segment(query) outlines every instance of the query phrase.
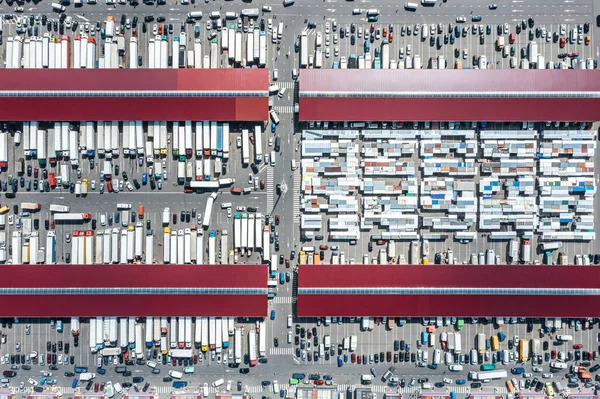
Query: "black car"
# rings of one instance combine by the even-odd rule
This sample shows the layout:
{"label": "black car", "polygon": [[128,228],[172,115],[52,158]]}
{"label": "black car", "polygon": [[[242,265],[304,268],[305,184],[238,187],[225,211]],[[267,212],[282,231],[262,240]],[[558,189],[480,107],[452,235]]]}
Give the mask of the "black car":
{"label": "black car", "polygon": [[478,382],[472,382],[470,386],[472,387],[470,388],[480,388],[482,384]]}
{"label": "black car", "polygon": [[240,373],[243,374],[248,374],[249,372],[249,368],[240,368]]}
{"label": "black car", "polygon": [[528,24],[529,28],[533,28],[533,27],[535,23],[533,18],[529,18],[528,20]]}
{"label": "black car", "polygon": [[258,174],[259,172],[259,170],[256,164],[254,163],[251,164],[251,168],[253,172],[253,173]]}
{"label": "black car", "polygon": [[398,340],[395,340],[394,343],[394,351],[399,351],[400,349],[400,344]]}
{"label": "black car", "polygon": [[136,189],[140,189],[141,186],[138,180],[136,179],[134,179],[133,182]]}

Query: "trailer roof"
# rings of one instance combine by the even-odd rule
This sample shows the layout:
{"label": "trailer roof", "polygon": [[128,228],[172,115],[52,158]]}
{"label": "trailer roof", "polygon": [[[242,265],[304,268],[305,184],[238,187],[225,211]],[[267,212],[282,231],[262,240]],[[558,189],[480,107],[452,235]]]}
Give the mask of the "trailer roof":
{"label": "trailer roof", "polygon": [[0,283],[0,299],[3,303],[0,316],[37,316],[102,315],[125,316],[133,314],[164,315],[173,314],[174,308],[181,314],[248,316],[265,316],[267,312],[267,265],[72,265],[1,265],[0,269],[4,277]]}

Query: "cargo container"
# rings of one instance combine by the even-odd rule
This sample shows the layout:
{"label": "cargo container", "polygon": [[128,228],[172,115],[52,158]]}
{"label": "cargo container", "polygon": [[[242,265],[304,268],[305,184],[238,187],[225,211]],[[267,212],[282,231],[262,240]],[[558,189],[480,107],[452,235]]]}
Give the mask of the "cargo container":
{"label": "cargo container", "polygon": [[216,349],[216,321],[215,317],[209,317],[208,320],[208,324],[209,324],[208,328],[209,336],[209,348],[211,351]]}
{"label": "cargo container", "polygon": [[208,257],[208,264],[212,264],[210,265],[216,264],[216,231],[212,229],[209,233]]}
{"label": "cargo container", "polygon": [[257,359],[256,346],[256,331],[254,330],[250,330],[248,334],[248,355],[249,365],[252,367],[256,366]]}
{"label": "cargo container", "polygon": [[126,350],[128,346],[128,320],[129,319],[121,317],[123,318],[119,318],[119,347],[120,347],[122,351]]}

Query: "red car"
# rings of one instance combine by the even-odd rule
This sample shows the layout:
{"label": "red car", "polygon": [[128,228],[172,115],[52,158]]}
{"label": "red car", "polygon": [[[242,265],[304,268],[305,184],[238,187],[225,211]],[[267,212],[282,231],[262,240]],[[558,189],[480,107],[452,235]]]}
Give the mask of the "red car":
{"label": "red car", "polygon": [[357,364],[361,364],[362,362],[362,357],[363,356],[359,355],[357,357]]}
{"label": "red car", "polygon": [[356,354],[353,353],[351,356],[351,362],[354,363],[356,362]]}
{"label": "red car", "polygon": [[324,384],[324,380],[320,379],[319,380],[315,380],[314,383],[317,385],[322,385]]}
{"label": "red car", "polygon": [[196,354],[194,354],[194,356],[193,360],[194,364],[197,364],[198,362],[198,355]]}
{"label": "red car", "polygon": [[172,358],[172,364],[174,367],[177,366],[177,360],[176,358]]}
{"label": "red car", "polygon": [[38,167],[35,167],[34,170],[34,177],[37,178],[38,178],[39,171]]}
{"label": "red car", "polygon": [[371,24],[370,31],[372,34],[375,30],[375,28],[374,24]]}
{"label": "red car", "polygon": [[52,358],[51,353],[47,353],[46,362],[47,364],[51,364],[52,360]]}
{"label": "red car", "polygon": [[561,38],[559,42],[559,46],[560,48],[564,48],[566,44],[566,42],[565,38]]}
{"label": "red car", "polygon": [[387,27],[384,27],[383,30],[383,37],[386,37],[388,32],[388,31]]}
{"label": "red car", "polygon": [[393,33],[390,33],[389,36],[389,43],[393,43]]}
{"label": "red car", "polygon": [[264,190],[265,188],[265,184],[264,180],[260,180],[260,188]]}
{"label": "red car", "polygon": [[125,361],[129,360],[129,353],[127,350],[124,354],[124,359]]}
{"label": "red car", "polygon": [[555,350],[552,350],[551,353],[551,357],[552,359],[556,359],[557,353]]}
{"label": "red car", "polygon": [[279,215],[276,215],[275,218],[275,224],[278,225],[279,225],[280,219]]}
{"label": "red car", "polygon": [[99,384],[100,383],[95,383],[94,386],[94,392],[98,393],[96,392],[98,392]]}
{"label": "red car", "polygon": [[172,215],[173,224],[176,224],[177,220],[177,216],[174,212]]}
{"label": "red car", "polygon": [[107,189],[109,192],[113,192],[113,186],[111,181],[108,181],[107,184]]}
{"label": "red car", "polygon": [[286,258],[285,260],[286,268],[289,268],[290,264],[290,262],[289,258]]}
{"label": "red car", "polygon": [[254,144],[255,142],[254,134],[253,136],[252,134],[249,138],[251,143]]}
{"label": "red car", "polygon": [[583,347],[583,345],[581,344],[574,344],[573,347],[573,349],[582,349]]}

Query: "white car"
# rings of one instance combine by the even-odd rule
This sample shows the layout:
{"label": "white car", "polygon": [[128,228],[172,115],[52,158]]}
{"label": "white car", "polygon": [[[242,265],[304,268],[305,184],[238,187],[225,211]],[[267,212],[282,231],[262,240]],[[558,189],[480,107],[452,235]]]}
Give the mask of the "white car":
{"label": "white car", "polygon": [[158,27],[157,24],[154,24],[153,27],[153,34],[156,35],[157,35],[158,31]]}
{"label": "white car", "polygon": [[14,221],[14,219],[13,215],[9,215],[8,217],[8,221],[9,225],[13,225]]}
{"label": "white car", "polygon": [[328,58],[330,57],[330,49],[328,46],[325,51],[325,57]]}
{"label": "white car", "polygon": [[509,32],[509,25],[510,24],[506,23],[504,25],[504,34],[508,34]]}
{"label": "white car", "polygon": [[134,189],[132,184],[130,184],[132,183],[128,181],[126,184],[126,186],[129,191],[133,191],[133,189]]}
{"label": "white car", "polygon": [[273,69],[273,80],[276,81],[278,80],[278,71],[277,69]]}
{"label": "white car", "polygon": [[270,6],[263,6],[262,9],[263,12],[270,12],[272,11],[272,7]]}
{"label": "white car", "polygon": [[38,382],[32,378],[29,378],[28,380],[29,384],[31,384],[33,386],[37,386],[38,384]]}
{"label": "white car", "polygon": [[336,46],[334,48],[334,56],[337,57],[339,56],[339,48],[340,47]]}
{"label": "white car", "polygon": [[232,386],[232,384],[231,380],[228,380],[227,383],[226,387],[226,391],[230,391]]}
{"label": "white car", "polygon": [[337,44],[338,42],[338,35],[336,34],[333,35],[333,40],[334,44]]}
{"label": "white car", "polygon": [[328,34],[330,33],[330,24],[328,21],[325,26],[325,33]]}
{"label": "white car", "polygon": [[19,6],[15,8],[15,12],[21,13],[24,12],[24,8],[20,6]]}
{"label": "white car", "polygon": [[250,172],[248,178],[248,183],[251,184],[253,183],[254,178],[252,174]]}
{"label": "white car", "polygon": [[230,218],[232,217],[232,212],[231,208],[227,208],[227,217]]}
{"label": "white car", "polygon": [[326,46],[329,46],[330,44],[330,35],[326,35],[325,38],[325,42]]}
{"label": "white car", "polygon": [[239,207],[236,207],[236,211],[241,212],[242,212],[246,210],[246,207],[241,206],[237,206]]}
{"label": "white car", "polygon": [[443,382],[446,384],[453,384],[453,380],[449,378],[443,378]]}
{"label": "white car", "polygon": [[561,24],[560,27],[560,35],[565,35],[566,33],[566,26],[565,24]]}
{"label": "white car", "polygon": [[62,364],[63,358],[62,354],[59,354],[57,358],[57,362],[58,364]]}
{"label": "white car", "polygon": [[273,144],[273,138],[271,137],[269,137],[268,144],[270,146],[274,145]]}
{"label": "white car", "polygon": [[463,51],[463,58],[465,61],[468,57],[468,50],[465,48]]}
{"label": "white car", "polygon": [[241,148],[242,144],[241,136],[237,136],[236,139],[236,144],[237,148]]}

